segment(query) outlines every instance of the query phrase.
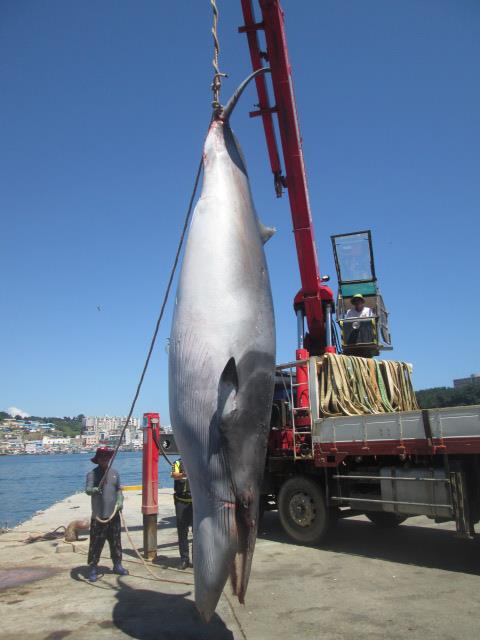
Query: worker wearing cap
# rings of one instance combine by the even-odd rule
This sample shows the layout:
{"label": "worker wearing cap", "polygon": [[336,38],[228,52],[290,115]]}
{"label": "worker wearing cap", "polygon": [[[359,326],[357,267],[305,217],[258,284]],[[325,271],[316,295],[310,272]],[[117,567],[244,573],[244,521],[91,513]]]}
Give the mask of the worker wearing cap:
{"label": "worker wearing cap", "polygon": [[192,499],[190,491],[189,482],[181,458],[179,458],[172,466],[171,476],[174,480],[174,498],[178,539],[180,556],[180,568],[185,569],[191,565],[189,558],[189,552],[188,533],[189,527],[193,527],[193,514]]}
{"label": "worker wearing cap", "polygon": [[92,514],[90,528],[90,542],[88,556],[88,563],[90,567],[89,580],[94,583],[98,578],[97,567],[106,540],[108,540],[113,567],[113,572],[121,576],[128,575],[128,571],[122,567],[121,524],[119,512],[123,507],[123,496],[120,483],[120,476],[114,468],[107,469],[115,451],[107,447],[99,447],[91,461],[98,466],[87,474],[86,483],[86,493],[91,496]]}
{"label": "worker wearing cap", "polygon": [[348,310],[345,317],[347,318],[364,318],[371,317],[374,315],[371,308],[365,306],[365,300],[362,294],[355,294],[351,299],[352,308]]}

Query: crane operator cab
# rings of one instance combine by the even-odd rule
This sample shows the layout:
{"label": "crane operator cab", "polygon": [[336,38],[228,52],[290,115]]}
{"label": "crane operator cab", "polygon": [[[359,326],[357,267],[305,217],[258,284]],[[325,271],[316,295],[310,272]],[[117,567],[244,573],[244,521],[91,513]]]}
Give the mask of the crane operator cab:
{"label": "crane operator cab", "polygon": [[372,357],[379,354],[381,350],[392,349],[390,333],[388,327],[388,316],[377,283],[370,230],[331,236],[339,287],[336,312],[341,335],[342,352],[347,355],[355,355],[365,357]]}

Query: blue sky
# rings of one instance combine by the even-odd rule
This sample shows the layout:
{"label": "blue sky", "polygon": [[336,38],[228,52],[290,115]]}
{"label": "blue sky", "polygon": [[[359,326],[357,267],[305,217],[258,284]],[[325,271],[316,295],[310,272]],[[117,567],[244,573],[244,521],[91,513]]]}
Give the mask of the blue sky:
{"label": "blue sky", "polygon": [[[36,415],[126,414],[141,369],[174,252],[210,114],[211,46],[209,1],[167,2],[113,0],[73,2],[3,0],[0,5],[0,115],[1,315],[0,409],[14,405]],[[480,313],[477,279],[480,190],[479,170],[480,128],[480,4],[475,0],[314,0],[283,0],[321,272],[334,274],[329,235],[372,228],[379,281],[389,310],[395,348],[391,357],[413,362],[415,388],[451,384],[451,380],[480,370],[480,349],[475,326]],[[296,325],[291,302],[300,284],[287,198],[275,199],[261,123],[247,117],[256,96],[250,87],[237,109],[232,123],[245,151],[256,207],[265,223],[277,226],[277,234],[266,246],[275,303],[279,362],[292,359],[296,344]],[[250,69],[246,37],[236,32],[241,22],[240,1],[220,0],[221,68],[230,74],[222,89],[224,102]],[[167,340],[172,312],[169,307],[136,414],[157,409],[168,422]]]}

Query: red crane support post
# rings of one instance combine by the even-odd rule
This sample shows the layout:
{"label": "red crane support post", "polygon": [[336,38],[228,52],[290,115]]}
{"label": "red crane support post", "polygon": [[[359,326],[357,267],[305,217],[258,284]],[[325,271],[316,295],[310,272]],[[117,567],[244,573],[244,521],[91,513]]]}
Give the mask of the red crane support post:
{"label": "red crane support post", "polygon": [[160,418],[158,413],[145,413],[143,421],[144,436],[143,441],[142,491],[143,536],[144,556],[147,559],[152,560],[156,558],[157,548],[157,525],[158,503],[158,472],[159,450],[160,424]]}
{"label": "red crane support post", "polygon": [[[258,110],[250,113],[251,117],[262,116],[271,167],[277,196],[282,195],[282,187],[286,187],[288,192],[302,288],[293,301],[298,320],[298,342],[297,359],[306,359],[310,355],[336,351],[332,344],[330,326],[333,307],[333,292],[328,286],[322,285],[319,270],[303,155],[284,25],[284,16],[279,0],[259,0],[262,16],[261,22],[255,22],[252,0],[241,0],[244,24],[238,31],[247,35],[252,65],[254,70],[261,68],[265,59],[270,67],[275,104],[271,107],[264,74],[255,79],[259,99]],[[286,176],[282,174],[272,114],[277,115]],[[263,30],[265,35],[266,51],[261,50],[258,33]],[[299,400],[308,407],[308,397],[299,386]],[[306,318],[309,333],[304,342],[303,327],[303,317]],[[297,375],[306,375],[300,366]]]}

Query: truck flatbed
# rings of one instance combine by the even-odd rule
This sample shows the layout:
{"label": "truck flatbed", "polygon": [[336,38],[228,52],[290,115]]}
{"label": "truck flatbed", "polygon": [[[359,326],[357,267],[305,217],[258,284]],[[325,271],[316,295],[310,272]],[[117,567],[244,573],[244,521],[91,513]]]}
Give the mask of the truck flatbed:
{"label": "truck flatbed", "polygon": [[381,414],[331,417],[326,418],[314,417],[312,429],[312,441],[316,458],[324,454],[341,453],[360,455],[390,455],[400,453],[422,455],[440,453],[457,454],[480,453],[480,405]]}

